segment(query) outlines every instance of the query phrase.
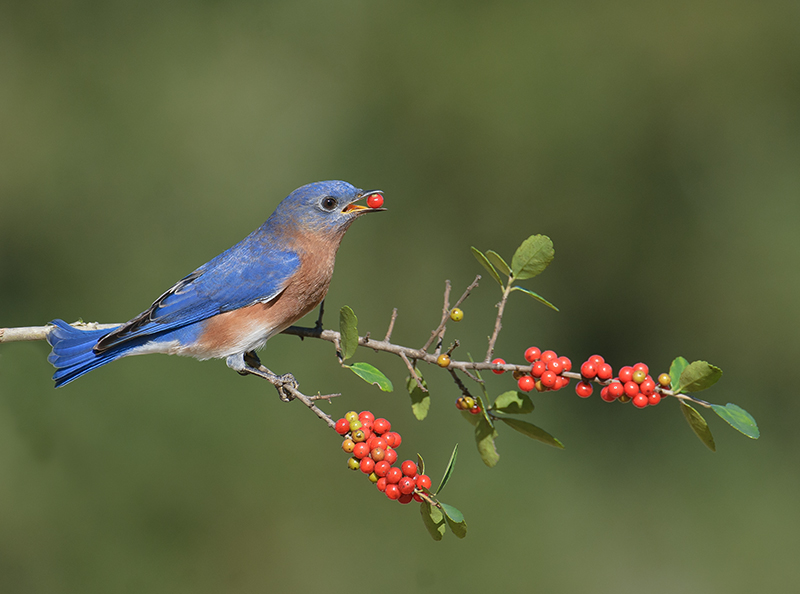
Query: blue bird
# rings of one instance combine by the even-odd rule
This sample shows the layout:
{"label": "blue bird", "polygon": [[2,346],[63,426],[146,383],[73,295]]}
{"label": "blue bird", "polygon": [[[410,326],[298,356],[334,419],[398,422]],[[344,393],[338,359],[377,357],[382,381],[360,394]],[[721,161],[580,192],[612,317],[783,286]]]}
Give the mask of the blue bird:
{"label": "blue bird", "polygon": [[382,192],[364,192],[343,181],[323,181],[309,184],[297,189],[282,201],[265,223],[240,242],[190,273],[165,292],[146,310],[126,323],[111,329],[78,329],[59,319],[53,321],[48,340],[53,349],[47,360],[55,366],[55,387],[60,387],[101,366],[126,356],[155,353],[176,354],[200,359],[223,358],[229,367],[243,374],[262,375],[251,364],[261,365],[254,351],[319,305],[326,295],[333,272],[336,253],[346,231],[354,220],[365,213],[386,210],[355,204],[362,197]]}

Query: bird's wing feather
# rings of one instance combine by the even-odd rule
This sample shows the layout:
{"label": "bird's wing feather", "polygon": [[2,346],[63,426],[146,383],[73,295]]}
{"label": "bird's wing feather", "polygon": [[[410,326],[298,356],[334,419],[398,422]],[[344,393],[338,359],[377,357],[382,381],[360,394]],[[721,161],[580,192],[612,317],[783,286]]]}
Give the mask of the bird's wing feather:
{"label": "bird's wing feather", "polygon": [[280,294],[286,287],[290,278],[300,267],[300,259],[296,252],[264,248],[264,244],[251,236],[247,239],[219,255],[179,281],[156,300],[147,310],[99,340],[94,348],[95,352],[102,352],[134,338],[158,334],[204,320],[215,315],[257,303],[270,301]]}

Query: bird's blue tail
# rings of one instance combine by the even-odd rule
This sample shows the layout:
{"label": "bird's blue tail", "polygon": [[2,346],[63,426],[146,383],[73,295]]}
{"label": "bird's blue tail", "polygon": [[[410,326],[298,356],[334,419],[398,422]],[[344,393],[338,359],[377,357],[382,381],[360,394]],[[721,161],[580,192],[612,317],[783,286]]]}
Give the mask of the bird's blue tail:
{"label": "bird's blue tail", "polygon": [[87,330],[78,329],[57,318],[52,322],[53,326],[47,337],[47,341],[52,347],[52,351],[47,360],[57,368],[53,376],[56,388],[63,386],[94,369],[112,361],[124,355],[125,351],[113,350],[98,354],[93,351],[93,347],[101,337],[111,332],[114,328]]}

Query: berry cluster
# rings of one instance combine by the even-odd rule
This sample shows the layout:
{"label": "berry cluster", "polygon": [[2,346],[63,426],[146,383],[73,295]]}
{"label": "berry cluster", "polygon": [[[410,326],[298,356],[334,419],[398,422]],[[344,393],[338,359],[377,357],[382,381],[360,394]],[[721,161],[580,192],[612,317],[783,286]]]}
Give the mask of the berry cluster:
{"label": "berry cluster", "polygon": [[431,486],[431,479],[426,475],[420,473],[417,464],[411,460],[404,461],[399,467],[393,466],[397,459],[397,448],[402,441],[399,433],[391,431],[391,424],[385,418],[377,418],[369,411],[356,412],[351,411],[335,423],[335,431],[346,438],[342,444],[342,449],[353,456],[347,462],[349,468],[367,474],[371,482],[390,499],[406,504],[413,500],[422,501],[421,493],[427,493]]}
{"label": "berry cluster", "polygon": [[659,404],[662,398],[660,388],[668,388],[671,381],[669,374],[664,373],[659,376],[658,383],[649,375],[649,367],[643,363],[638,363],[633,366],[623,366],[616,377],[613,377],[613,371],[600,355],[594,355],[581,365],[582,381],[577,384],[576,391],[579,396],[586,397],[590,396],[592,392],[592,386],[590,382],[595,379],[605,384],[600,393],[602,399],[607,402],[612,402],[616,400],[623,402],[631,401],[638,409]]}
{"label": "berry cluster", "polygon": [[[571,359],[564,356],[559,357],[555,351],[549,350],[541,351],[538,347],[533,346],[526,349],[524,356],[527,362],[531,363],[531,368],[529,373],[514,371],[514,377],[517,381],[519,390],[525,392],[529,392],[535,388],[539,392],[560,390],[568,385],[570,380],[561,373],[571,371],[572,367]],[[491,362],[497,364],[506,364],[503,359],[498,358]],[[504,370],[492,370],[497,374],[502,374]]]}
{"label": "berry cluster", "polygon": [[477,400],[470,396],[462,396],[457,399],[455,404],[458,409],[467,411],[473,414],[478,414],[483,410]]}

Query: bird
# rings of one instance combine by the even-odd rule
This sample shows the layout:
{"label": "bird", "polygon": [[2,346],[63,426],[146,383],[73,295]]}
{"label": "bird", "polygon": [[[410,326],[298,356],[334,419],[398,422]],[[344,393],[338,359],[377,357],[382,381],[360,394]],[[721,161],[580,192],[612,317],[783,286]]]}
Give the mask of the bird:
{"label": "bird", "polygon": [[[190,356],[200,360],[225,359],[228,367],[244,375],[257,372],[260,362],[255,354],[272,336],[281,332],[318,306],[324,299],[332,277],[336,254],[345,233],[353,221],[367,213],[382,211],[383,197],[381,190],[363,191],[344,181],[332,180],[307,184],[290,193],[262,225],[241,241],[185,276],[157,298],[147,309],[127,322],[113,328],[95,329],[77,328],[60,319],[52,320],[47,339],[53,350],[47,359],[56,369],[53,378],[57,389],[95,369],[126,356],[156,353]],[[367,206],[356,203],[367,196]]]}

